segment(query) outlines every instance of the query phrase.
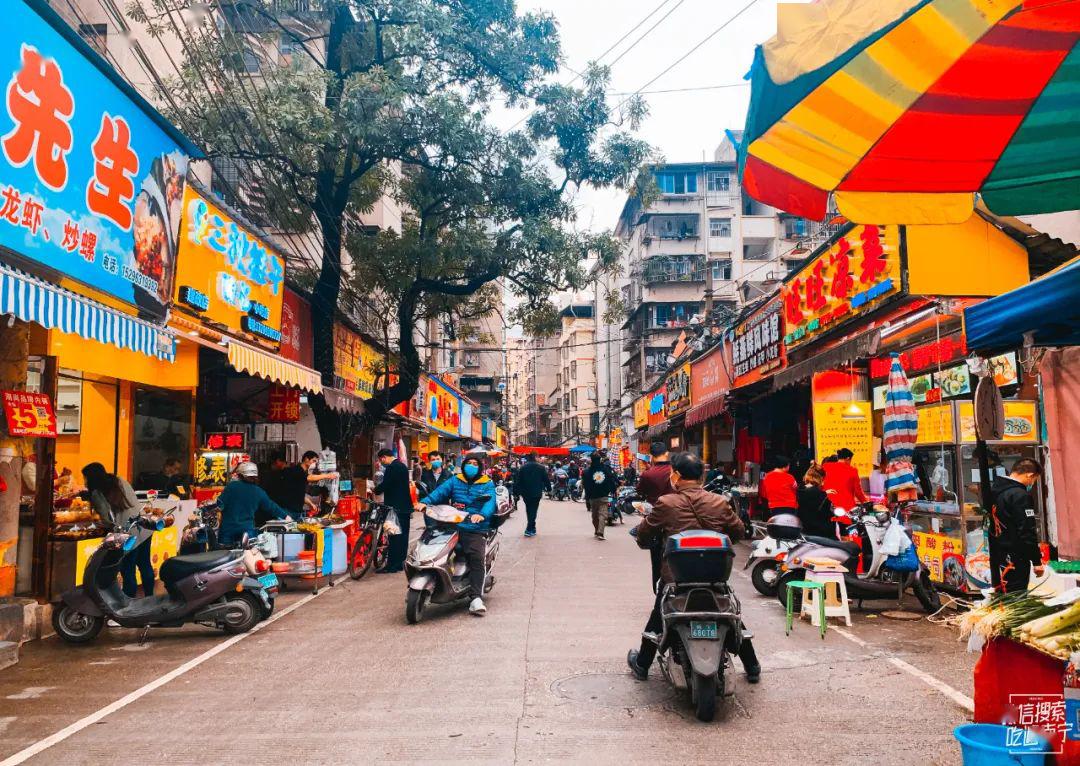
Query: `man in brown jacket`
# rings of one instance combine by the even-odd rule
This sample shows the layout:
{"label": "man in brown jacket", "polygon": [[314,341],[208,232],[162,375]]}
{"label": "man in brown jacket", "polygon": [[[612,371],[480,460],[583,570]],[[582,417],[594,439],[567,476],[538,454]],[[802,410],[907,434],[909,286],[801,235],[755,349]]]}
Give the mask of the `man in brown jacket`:
{"label": "man in brown jacket", "polygon": [[[692,529],[703,529],[725,533],[735,542],[745,535],[744,525],[725,497],[704,490],[702,486],[704,466],[700,458],[690,453],[681,453],[673,460],[671,478],[675,491],[659,498],[652,511],[637,528],[637,542],[641,548],[655,548],[658,544],[662,545],[667,536]],[[634,675],[641,680],[646,679],[657,650],[656,643],[643,637],[640,650],[628,652],[627,662]],[[751,641],[748,636],[742,641],[739,652],[749,682],[758,683],[761,670]],[[658,587],[656,599],[644,632],[659,636],[663,629],[661,615],[662,587]],[[671,572],[665,560],[661,568],[661,580],[665,583],[671,582]]]}

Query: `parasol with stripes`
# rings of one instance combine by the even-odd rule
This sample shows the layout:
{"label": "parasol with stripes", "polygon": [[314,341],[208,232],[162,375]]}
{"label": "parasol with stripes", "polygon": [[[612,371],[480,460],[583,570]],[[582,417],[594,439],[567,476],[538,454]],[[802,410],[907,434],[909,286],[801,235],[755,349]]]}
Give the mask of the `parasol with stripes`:
{"label": "parasol with stripes", "polygon": [[909,383],[898,354],[893,353],[883,419],[883,445],[886,461],[886,480],[885,485],[887,493],[901,493],[900,499],[913,499],[916,488],[916,479],[912,461],[917,437],[918,425],[917,414]]}

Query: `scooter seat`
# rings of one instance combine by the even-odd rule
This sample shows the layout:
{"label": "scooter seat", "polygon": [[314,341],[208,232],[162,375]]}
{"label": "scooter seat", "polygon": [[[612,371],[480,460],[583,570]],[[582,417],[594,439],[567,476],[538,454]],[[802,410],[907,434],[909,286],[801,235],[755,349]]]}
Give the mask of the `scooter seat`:
{"label": "scooter seat", "polygon": [[162,581],[167,584],[174,583],[196,573],[209,570],[226,563],[236,558],[236,554],[230,550],[216,550],[205,552],[175,556],[168,559],[161,566],[159,575]]}
{"label": "scooter seat", "polygon": [[861,550],[860,546],[856,543],[848,541],[840,541],[830,538],[815,536],[805,536],[807,541],[818,545],[827,546],[840,549],[846,551],[851,554],[858,554]]}

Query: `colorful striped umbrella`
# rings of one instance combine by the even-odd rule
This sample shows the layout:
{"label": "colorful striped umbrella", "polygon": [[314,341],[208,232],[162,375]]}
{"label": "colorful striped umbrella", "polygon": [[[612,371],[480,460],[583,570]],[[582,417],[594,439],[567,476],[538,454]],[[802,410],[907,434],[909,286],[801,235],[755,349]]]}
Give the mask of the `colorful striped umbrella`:
{"label": "colorful striped umbrella", "polygon": [[886,492],[914,492],[916,485],[914,468],[912,462],[917,437],[918,425],[917,414],[909,383],[898,354],[893,353],[883,420],[883,444],[886,460]]}
{"label": "colorful striped umbrella", "polygon": [[751,102],[739,154],[744,190],[760,201],[806,218],[824,220],[831,193],[841,214],[855,222],[924,224],[964,222],[972,213],[977,192],[991,211],[1004,216],[1080,209],[1080,3],[1075,0],[822,0],[808,5],[779,4],[777,36],[758,49],[753,67]]}

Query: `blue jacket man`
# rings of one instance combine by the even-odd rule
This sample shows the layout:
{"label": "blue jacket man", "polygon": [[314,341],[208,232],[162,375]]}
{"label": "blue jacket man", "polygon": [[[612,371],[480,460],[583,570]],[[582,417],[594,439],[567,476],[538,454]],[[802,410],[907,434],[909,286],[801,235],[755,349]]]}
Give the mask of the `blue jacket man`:
{"label": "blue jacket man", "polygon": [[252,536],[259,533],[254,524],[256,511],[260,511],[273,518],[282,519],[290,518],[289,512],[270,499],[265,490],[256,483],[258,479],[258,468],[253,462],[243,462],[238,465],[235,472],[240,479],[228,483],[216,501],[221,510],[221,523],[219,535],[221,542],[228,544],[239,541],[245,532]]}
{"label": "blue jacket man", "polygon": [[486,565],[487,533],[491,528],[491,523],[496,511],[495,483],[483,471],[482,461],[477,457],[471,456],[464,459],[461,472],[437,487],[420,501],[420,506],[449,504],[462,506],[468,515],[465,521],[457,525],[461,548],[467,563],[471,598],[470,613],[481,617],[487,610],[482,598],[486,577]]}

